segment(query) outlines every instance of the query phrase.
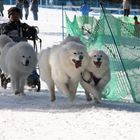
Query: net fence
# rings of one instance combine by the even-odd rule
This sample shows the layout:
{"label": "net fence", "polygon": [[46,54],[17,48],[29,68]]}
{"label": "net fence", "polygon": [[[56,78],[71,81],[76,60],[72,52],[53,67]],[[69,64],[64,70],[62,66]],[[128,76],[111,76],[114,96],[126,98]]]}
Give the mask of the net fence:
{"label": "net fence", "polygon": [[105,9],[102,9],[102,11],[99,18],[84,16],[74,16],[72,22],[69,18],[65,12],[66,24],[67,34],[69,34],[73,36],[79,36],[87,48],[87,52],[95,48],[100,49],[106,52],[108,55],[110,59],[111,76],[111,80],[107,86],[106,87],[103,93],[103,98],[116,101],[123,101],[140,103],[140,85],[139,87],[140,79],[140,35],[139,30],[140,32],[140,27],[138,26],[137,28],[134,24],[134,20],[133,17],[115,17]]}

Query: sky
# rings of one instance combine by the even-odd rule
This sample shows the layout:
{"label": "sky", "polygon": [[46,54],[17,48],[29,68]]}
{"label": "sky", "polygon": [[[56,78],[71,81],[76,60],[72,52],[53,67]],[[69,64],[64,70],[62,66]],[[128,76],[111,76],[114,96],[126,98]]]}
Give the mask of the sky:
{"label": "sky", "polygon": [[[140,136],[140,104],[125,102],[118,102],[106,100],[102,100],[101,104],[96,104],[93,102],[87,102],[83,91],[84,90],[78,89],[76,96],[76,99],[72,102],[69,101],[67,97],[56,91],[56,101],[52,103],[47,89],[47,85],[41,80],[41,91],[37,92],[26,87],[25,86],[25,90],[26,96],[15,96],[11,89],[11,85],[9,83],[7,89],[0,88],[0,140],[79,140],[106,140],[110,139],[115,140],[138,140]],[[44,49],[58,43],[63,40],[62,31],[62,10],[52,9],[39,8],[39,21],[33,21],[31,10],[28,21],[23,20],[22,22],[26,22],[30,25],[35,25],[39,27],[39,36],[42,40],[42,49]],[[4,10],[5,17],[3,18],[0,17],[0,22],[7,21],[7,10],[10,6],[5,6],[5,12]],[[76,12],[66,11],[68,16],[72,18],[74,14],[78,14]]]}

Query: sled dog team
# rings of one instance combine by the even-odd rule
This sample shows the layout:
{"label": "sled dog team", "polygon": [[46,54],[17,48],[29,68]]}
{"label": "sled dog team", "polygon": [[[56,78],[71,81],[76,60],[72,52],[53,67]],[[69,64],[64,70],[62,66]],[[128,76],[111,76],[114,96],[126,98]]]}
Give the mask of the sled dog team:
{"label": "sled dog team", "polygon": [[6,76],[10,76],[12,89],[16,95],[20,95],[24,94],[24,87],[26,83],[27,78],[36,67],[37,62],[39,66],[39,71],[41,80],[47,84],[50,95],[50,98],[52,102],[56,100],[55,91],[55,87],[59,90],[65,95],[72,101],[73,101],[76,95],[79,82],[84,89],[87,100],[89,101],[93,99],[96,102],[100,102],[101,98],[102,92],[107,84],[110,80],[110,76],[109,59],[107,55],[101,50],[93,50],[88,53],[84,44],[80,41],[79,37],[75,37],[69,36],[64,39],[61,43],[45,49],[40,52],[38,58],[37,57],[35,52],[32,46],[28,42],[22,41],[18,43],[14,42],[12,39],[5,35],[0,35],[0,67],[2,71]]}

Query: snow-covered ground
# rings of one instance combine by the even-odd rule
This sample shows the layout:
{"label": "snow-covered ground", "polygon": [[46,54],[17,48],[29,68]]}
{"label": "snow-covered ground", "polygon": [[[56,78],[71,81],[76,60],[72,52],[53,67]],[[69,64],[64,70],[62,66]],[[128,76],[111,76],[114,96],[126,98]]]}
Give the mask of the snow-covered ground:
{"label": "snow-covered ground", "polygon": [[[117,140],[139,140],[140,134],[140,104],[131,103],[127,103],[107,101],[103,100],[101,104],[95,104],[92,102],[87,102],[84,94],[82,91],[78,90],[76,98],[74,102],[70,102],[65,96],[57,92],[57,99],[55,103],[51,103],[49,99],[49,95],[47,89],[47,87],[42,81],[41,86],[41,92],[38,93],[34,91],[26,90],[27,96],[20,97],[13,94],[10,88],[10,83],[7,90],[0,87],[0,140],[79,140]],[[39,21],[33,21],[32,15],[31,11],[27,23],[31,25],[38,25],[40,32],[39,36],[42,38],[42,49],[48,47],[61,41],[63,37],[62,34],[62,17],[61,19],[62,12],[61,10],[40,8],[39,11]],[[67,14],[72,17],[76,12],[67,11]],[[10,6],[5,6],[5,10],[4,12],[6,18],[7,16],[7,8]],[[1,22],[7,19],[0,19],[0,23]]]}

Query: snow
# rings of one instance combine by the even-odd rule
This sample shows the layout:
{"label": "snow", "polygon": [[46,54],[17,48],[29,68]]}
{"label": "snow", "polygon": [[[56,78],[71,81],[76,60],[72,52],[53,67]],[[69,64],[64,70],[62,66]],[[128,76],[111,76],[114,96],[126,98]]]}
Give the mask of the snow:
{"label": "snow", "polygon": [[[57,99],[55,103],[50,102],[49,95],[46,84],[42,82],[41,85],[41,92],[38,93],[33,90],[32,91],[28,89],[25,90],[26,96],[15,96],[13,93],[9,84],[6,90],[0,87],[0,140],[79,140],[107,140],[111,139],[116,140],[138,140],[140,136],[139,127],[140,129],[140,104],[133,103],[117,102],[103,100],[101,104],[96,104],[92,102],[87,102],[83,91],[78,90],[76,98],[74,102],[70,102],[66,97],[57,91],[56,95]],[[61,16],[62,10],[52,9],[39,8],[39,21],[33,21],[31,11],[30,13],[28,21],[24,21],[31,25],[35,25],[39,27],[40,33],[39,35],[42,39],[42,49],[49,47],[54,44],[59,43],[62,39],[62,20]],[[75,12],[67,11],[68,16],[74,17]],[[4,10],[5,17],[7,17],[7,10],[10,6],[5,6],[5,12]],[[7,20],[6,18],[2,19],[0,16],[0,21]]]}

